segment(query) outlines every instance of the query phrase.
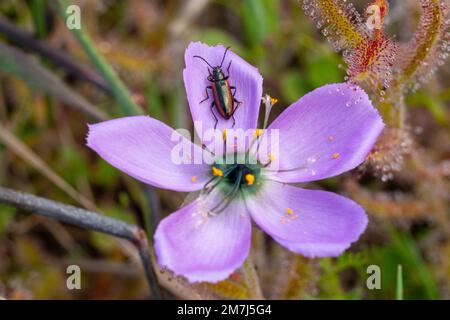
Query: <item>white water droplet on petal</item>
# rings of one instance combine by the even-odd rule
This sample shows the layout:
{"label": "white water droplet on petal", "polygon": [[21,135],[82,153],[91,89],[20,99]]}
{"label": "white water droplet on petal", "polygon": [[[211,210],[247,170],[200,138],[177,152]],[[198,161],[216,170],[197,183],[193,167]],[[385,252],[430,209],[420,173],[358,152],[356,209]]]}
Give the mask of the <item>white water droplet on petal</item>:
{"label": "white water droplet on petal", "polygon": [[313,164],[317,161],[317,157],[312,156],[307,158],[307,163],[309,164]]}

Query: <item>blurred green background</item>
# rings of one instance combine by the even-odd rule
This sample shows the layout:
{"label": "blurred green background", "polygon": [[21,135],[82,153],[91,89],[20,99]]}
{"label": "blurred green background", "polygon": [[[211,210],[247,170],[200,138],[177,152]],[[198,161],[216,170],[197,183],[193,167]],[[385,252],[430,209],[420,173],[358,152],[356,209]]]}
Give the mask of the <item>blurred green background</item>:
{"label": "blurred green background", "polygon": [[[405,299],[448,299],[450,274],[449,211],[450,144],[449,133],[450,69],[446,66],[420,90],[407,97],[407,118],[417,150],[425,155],[419,165],[408,162],[392,181],[384,182],[361,170],[321,182],[314,186],[348,195],[364,205],[370,217],[370,225],[360,241],[339,258],[310,260],[294,257],[266,238],[263,246],[255,244],[256,262],[266,297],[273,298],[329,299],[395,299],[401,287]],[[345,70],[340,54],[335,52],[304,14],[298,1],[256,0],[160,0],[110,0],[88,1],[71,1],[81,7],[82,30],[92,38],[95,46],[111,65],[132,93],[132,98],[144,112],[177,128],[191,128],[191,122],[182,77],[184,51],[190,41],[231,45],[233,50],[259,69],[264,78],[264,92],[279,99],[272,116],[276,115],[307,92],[324,84],[343,81]],[[118,118],[126,113],[108,91],[97,87],[81,72],[69,73],[50,58],[36,55],[33,60],[39,67],[17,64],[0,48],[0,185],[94,210],[130,222],[144,225],[151,213],[148,194],[140,184],[110,166],[85,146],[86,124],[95,120],[76,109],[85,106]],[[12,299],[88,299],[143,298],[147,295],[140,268],[129,245],[107,236],[66,226],[57,222],[0,205],[0,296]],[[1,0],[0,18],[64,53],[67,60],[79,62],[95,70],[82,48],[48,1],[36,0]],[[419,11],[415,0],[391,1],[389,34],[397,34],[398,39],[408,39],[417,23]],[[185,195],[157,189],[158,204],[165,215],[180,207]],[[65,269],[68,264],[79,264],[83,270],[82,291],[67,291]],[[373,264],[380,265],[382,273],[382,290],[368,290],[366,268]],[[18,45],[0,33],[0,42],[27,52],[30,48],[26,41]],[[397,282],[397,265],[403,265],[403,284]],[[280,268],[293,274],[284,278],[279,276]],[[368,1],[355,1],[360,10]]]}

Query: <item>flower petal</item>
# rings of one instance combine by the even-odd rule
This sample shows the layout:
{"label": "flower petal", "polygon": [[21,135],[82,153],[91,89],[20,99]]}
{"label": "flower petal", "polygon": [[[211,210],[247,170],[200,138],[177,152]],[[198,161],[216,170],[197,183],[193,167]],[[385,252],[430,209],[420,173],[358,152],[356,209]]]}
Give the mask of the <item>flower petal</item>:
{"label": "flower petal", "polygon": [[365,158],[370,151],[384,127],[384,123],[365,92],[357,86],[345,83],[323,86],[306,95],[288,108],[269,126],[268,131],[278,128],[279,142],[271,146],[271,153],[278,153],[279,163],[278,172],[272,176],[274,180],[293,183],[318,180],[338,175],[354,168],[363,162]]}
{"label": "flower petal", "polygon": [[234,271],[242,265],[249,252],[251,235],[251,224],[249,216],[245,214],[245,205],[237,200],[232,202],[227,209],[215,216],[209,216],[205,213],[212,203],[216,203],[221,197],[209,195],[206,203],[202,200],[198,199],[164,219],[159,225],[154,236],[156,256],[160,265],[167,267],[178,275],[184,276],[191,282],[205,281],[214,282],[224,280]]}
{"label": "flower petal", "polygon": [[208,179],[209,167],[205,164],[193,164],[189,159],[185,164],[174,161],[172,153],[175,147],[183,141],[188,148],[191,155],[198,159],[202,158],[202,149],[195,145],[175,131],[161,122],[147,116],[135,116],[111,120],[89,126],[89,133],[87,139],[87,145],[95,151],[105,160],[118,169],[143,182],[157,187],[180,191],[193,191],[201,189]]}
{"label": "flower petal", "polygon": [[358,239],[366,227],[368,220],[363,208],[351,200],[330,192],[315,190],[308,190],[272,181],[266,181],[262,190],[256,196],[246,198],[246,204],[254,221],[278,242],[290,250],[304,255],[308,257],[326,257],[339,255]]}
{"label": "flower petal", "polygon": [[[213,94],[211,90],[208,90],[209,99],[201,103],[206,97],[205,89],[212,84],[208,80],[208,66],[205,62],[198,58],[194,58],[194,56],[201,56],[212,66],[219,66],[224,55],[225,47],[221,45],[210,47],[200,42],[194,42],[189,45],[185,53],[185,59],[186,67],[183,73],[187,95],[192,117],[195,122],[201,122],[201,128],[196,124],[197,133],[201,138],[206,130],[214,128],[216,122],[211,112],[211,105],[213,101]],[[224,60],[222,69],[227,76],[227,66],[232,61],[229,74],[229,85],[236,87],[235,99],[242,102],[234,114],[236,121],[234,128],[247,129],[252,129],[256,128],[262,95],[262,84],[263,80],[258,70],[233,52],[229,50]],[[233,119],[226,120],[214,109],[214,113],[218,120],[217,129],[221,130],[233,127]]]}

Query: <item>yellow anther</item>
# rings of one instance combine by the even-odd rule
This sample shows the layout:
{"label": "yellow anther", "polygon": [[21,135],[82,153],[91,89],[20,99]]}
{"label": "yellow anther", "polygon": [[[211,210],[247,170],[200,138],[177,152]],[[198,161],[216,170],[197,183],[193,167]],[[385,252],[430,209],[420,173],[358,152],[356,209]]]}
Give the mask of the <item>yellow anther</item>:
{"label": "yellow anther", "polygon": [[334,141],[335,137],[331,135],[328,137],[328,139],[330,142]]}
{"label": "yellow anther", "polygon": [[273,153],[269,153],[269,155],[268,156],[270,161],[275,161],[276,158],[274,154]]}
{"label": "yellow anther", "polygon": [[247,185],[251,186],[252,185],[253,185],[255,180],[255,176],[252,174],[249,173],[245,175],[245,180],[247,181]]}
{"label": "yellow anther", "polygon": [[272,106],[275,105],[278,101],[278,99],[271,97],[270,98],[270,102]]}
{"label": "yellow anther", "polygon": [[287,208],[286,211],[287,214],[290,215],[294,214],[294,213],[293,209],[289,208]]}
{"label": "yellow anther", "polygon": [[334,153],[332,156],[333,159],[336,159],[340,157],[340,153]]}
{"label": "yellow anther", "polygon": [[212,168],[212,172],[213,176],[220,177],[224,176],[223,175],[223,171],[213,166]]}
{"label": "yellow anther", "polygon": [[194,184],[197,180],[197,177],[196,176],[192,176],[191,179],[191,180]]}
{"label": "yellow anther", "polygon": [[263,129],[256,129],[255,132],[255,136],[258,137],[262,135],[264,131]]}
{"label": "yellow anther", "polygon": [[223,129],[223,133],[222,134],[223,140],[226,140],[227,130],[228,129]]}

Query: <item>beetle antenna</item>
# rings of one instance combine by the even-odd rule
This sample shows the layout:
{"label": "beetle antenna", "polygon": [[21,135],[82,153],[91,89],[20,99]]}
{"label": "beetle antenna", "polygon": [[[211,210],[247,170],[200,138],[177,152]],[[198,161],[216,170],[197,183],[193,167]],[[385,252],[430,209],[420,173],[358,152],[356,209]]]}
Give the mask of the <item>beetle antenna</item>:
{"label": "beetle antenna", "polygon": [[225,51],[221,62],[220,67],[222,67],[224,61],[227,53],[228,51],[231,47],[229,47],[231,46],[227,47]]}
{"label": "beetle antenna", "polygon": [[203,57],[196,55],[192,57],[197,58],[198,58],[202,60],[210,67],[211,67],[212,70],[214,68],[209,64],[207,60],[206,61]]}

